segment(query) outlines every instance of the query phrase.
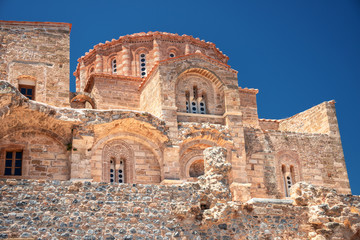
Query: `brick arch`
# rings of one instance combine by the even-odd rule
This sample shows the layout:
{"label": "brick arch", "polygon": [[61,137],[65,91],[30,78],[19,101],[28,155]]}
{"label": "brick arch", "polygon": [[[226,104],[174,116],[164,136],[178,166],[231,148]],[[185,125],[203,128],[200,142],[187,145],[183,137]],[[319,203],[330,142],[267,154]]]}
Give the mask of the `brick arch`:
{"label": "brick arch", "polygon": [[103,72],[108,72],[106,73],[112,74],[112,70],[111,63],[113,59],[116,59],[117,63],[117,67],[118,67],[121,59],[118,58],[117,52],[116,52],[109,54],[106,58],[105,62],[106,66],[103,66]]}
{"label": "brick arch", "polygon": [[65,139],[63,138],[59,135],[47,129],[35,127],[31,127],[30,131],[28,127],[21,127],[23,128],[18,128],[15,131],[11,129],[7,131],[2,135],[0,135],[0,139],[4,139],[14,134],[21,133],[36,133],[45,135],[55,140],[59,143],[65,148],[63,149],[67,149],[67,144],[69,144],[69,142]]}
{"label": "brick arch", "polygon": [[79,93],[78,95],[71,99],[70,103],[72,108],[85,108],[85,103],[88,102],[89,102],[92,107],[92,109],[97,109],[95,99],[91,97],[89,93],[83,92],[85,93]]}
{"label": "brick arch", "polygon": [[195,85],[198,89],[198,93],[199,97],[203,95],[206,96],[204,100],[206,105],[206,113],[208,114],[221,115],[225,112],[225,108],[223,100],[224,98],[224,92],[223,87],[224,85],[218,77],[213,73],[207,70],[200,68],[190,68],[185,70],[180,74],[178,76],[175,83],[175,103],[177,107],[179,112],[186,112],[186,105],[187,97],[186,99],[187,92],[191,94]]}
{"label": "brick arch", "polygon": [[180,176],[183,178],[190,178],[190,168],[193,163],[198,160],[204,160],[203,150],[196,150],[192,152],[188,154],[187,154],[180,159],[181,163],[180,168],[181,169]]}
{"label": "brick arch", "polygon": [[[202,159],[206,160],[204,158],[203,152],[206,148],[210,147],[219,146],[217,143],[218,142],[205,139],[196,139],[185,143],[180,146],[179,156],[180,170],[180,177],[184,179],[185,178],[189,178],[189,169],[192,163],[198,160]],[[231,163],[231,156],[229,153],[227,156],[227,161]],[[227,145],[220,145],[220,146],[225,147],[230,147]]]}
{"label": "brick arch", "polygon": [[[128,183],[135,182],[136,174],[136,166],[135,168],[137,157],[135,151],[131,145],[140,145],[142,146],[154,155],[154,160],[159,168],[159,183],[163,178],[164,174],[163,163],[163,148],[152,141],[140,135],[128,132],[116,132],[118,133],[113,133],[106,136],[97,141],[93,146],[91,152],[91,158],[92,166],[99,166],[99,164],[103,167],[102,163],[99,163],[99,160],[103,161],[104,147],[109,143],[120,143],[117,145],[123,145],[124,149],[128,149],[128,151],[133,153],[126,155],[132,157],[130,164],[134,165],[129,165],[129,169],[130,173]],[[100,174],[97,169],[91,169],[93,179],[96,181],[105,181],[106,179],[103,174],[102,170]],[[120,153],[117,157],[121,157]],[[120,144],[124,142],[126,144]]]}
{"label": "brick arch", "polygon": [[170,46],[166,49],[166,53],[167,55],[163,58],[167,59],[169,58],[169,54],[171,53],[175,53],[175,57],[179,57],[177,56],[182,55],[179,49],[179,48],[176,47],[172,45]]}
{"label": "brick arch", "polygon": [[216,73],[207,68],[196,66],[192,66],[185,69],[177,75],[176,79],[177,77],[176,85],[178,81],[183,78],[188,74],[197,74],[211,81],[217,88],[222,89],[225,85],[220,78],[221,77],[218,77]]}

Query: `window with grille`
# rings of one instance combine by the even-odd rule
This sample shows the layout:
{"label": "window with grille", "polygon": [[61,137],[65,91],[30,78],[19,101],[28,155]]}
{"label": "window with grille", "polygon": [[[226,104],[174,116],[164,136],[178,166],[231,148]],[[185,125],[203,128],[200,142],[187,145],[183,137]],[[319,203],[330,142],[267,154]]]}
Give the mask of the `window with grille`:
{"label": "window with grille", "polygon": [[141,77],[146,77],[146,54],[142,53],[144,54],[140,54],[140,73]]}
{"label": "window with grille", "polygon": [[124,183],[125,181],[125,175],[124,171],[125,161],[124,159],[116,160],[115,158],[111,158],[110,161],[110,182]]}
{"label": "window with grille", "polygon": [[27,85],[19,85],[19,90],[21,93],[22,94],[31,100],[35,100],[35,86]]}
{"label": "window with grille", "polygon": [[5,164],[4,175],[11,176],[21,176],[22,174],[22,158],[23,152],[21,151],[6,151],[5,156]]}
{"label": "window with grille", "polygon": [[197,86],[193,86],[192,93],[191,97],[190,94],[190,92],[188,90],[185,94],[186,104],[186,111],[187,113],[191,113],[206,114],[206,108],[205,97],[206,99],[205,93],[199,96],[198,94],[198,90]]}
{"label": "window with grille", "polygon": [[115,60],[114,58],[111,62],[112,73],[115,74],[116,74],[117,70],[116,58]]}
{"label": "window with grille", "polygon": [[290,168],[289,166],[282,165],[282,175],[284,183],[285,197],[290,197],[290,189],[292,186],[294,182],[294,168],[291,164]]}

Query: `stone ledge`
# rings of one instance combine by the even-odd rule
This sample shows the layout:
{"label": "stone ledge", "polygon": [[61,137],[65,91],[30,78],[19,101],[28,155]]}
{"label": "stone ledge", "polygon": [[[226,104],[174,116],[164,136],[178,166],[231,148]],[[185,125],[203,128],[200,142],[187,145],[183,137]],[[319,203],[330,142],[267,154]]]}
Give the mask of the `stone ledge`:
{"label": "stone ledge", "polygon": [[246,202],[246,203],[250,204],[263,203],[282,204],[293,204],[294,200],[282,199],[275,199],[259,198],[253,198]]}

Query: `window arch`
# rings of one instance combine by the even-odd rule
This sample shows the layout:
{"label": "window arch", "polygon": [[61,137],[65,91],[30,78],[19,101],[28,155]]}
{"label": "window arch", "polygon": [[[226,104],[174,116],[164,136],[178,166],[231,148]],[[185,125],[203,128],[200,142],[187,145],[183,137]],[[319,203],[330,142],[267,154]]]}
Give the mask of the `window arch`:
{"label": "window arch", "polygon": [[189,176],[194,178],[198,177],[202,175],[204,175],[204,160],[202,159],[200,159],[195,161],[190,165],[189,170]]}
{"label": "window arch", "polygon": [[277,156],[278,165],[277,169],[278,175],[278,182],[280,190],[282,193],[284,197],[290,197],[290,189],[296,182],[301,181],[302,178],[301,173],[301,165],[299,162],[298,154],[296,152],[287,150],[283,150],[278,153]]}
{"label": "window arch", "polygon": [[166,58],[173,58],[179,55],[178,52],[179,54],[179,49],[174,46],[170,46],[169,48],[168,46],[166,53],[167,51],[167,55]]}
{"label": "window arch", "polygon": [[133,181],[134,161],[134,157],[132,148],[128,144],[121,140],[113,140],[105,145],[103,149],[103,174],[102,181],[106,182],[127,183]]}

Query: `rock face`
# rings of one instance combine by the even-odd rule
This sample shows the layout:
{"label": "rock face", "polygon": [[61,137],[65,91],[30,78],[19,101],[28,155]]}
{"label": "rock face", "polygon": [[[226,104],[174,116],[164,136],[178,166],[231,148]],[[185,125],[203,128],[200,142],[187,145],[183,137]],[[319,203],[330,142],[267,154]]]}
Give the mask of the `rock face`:
{"label": "rock face", "polygon": [[177,185],[157,185],[79,182],[39,180],[21,180],[9,179],[0,181],[0,238],[73,239],[212,239],[285,239],[331,239],[335,240],[346,239],[359,239],[360,205],[360,196],[340,195],[332,189],[299,183],[292,187],[292,200],[268,199],[255,198],[245,203],[231,201],[228,176],[231,166],[226,159],[226,149],[216,147],[205,149],[205,175],[197,182],[185,183]]}

